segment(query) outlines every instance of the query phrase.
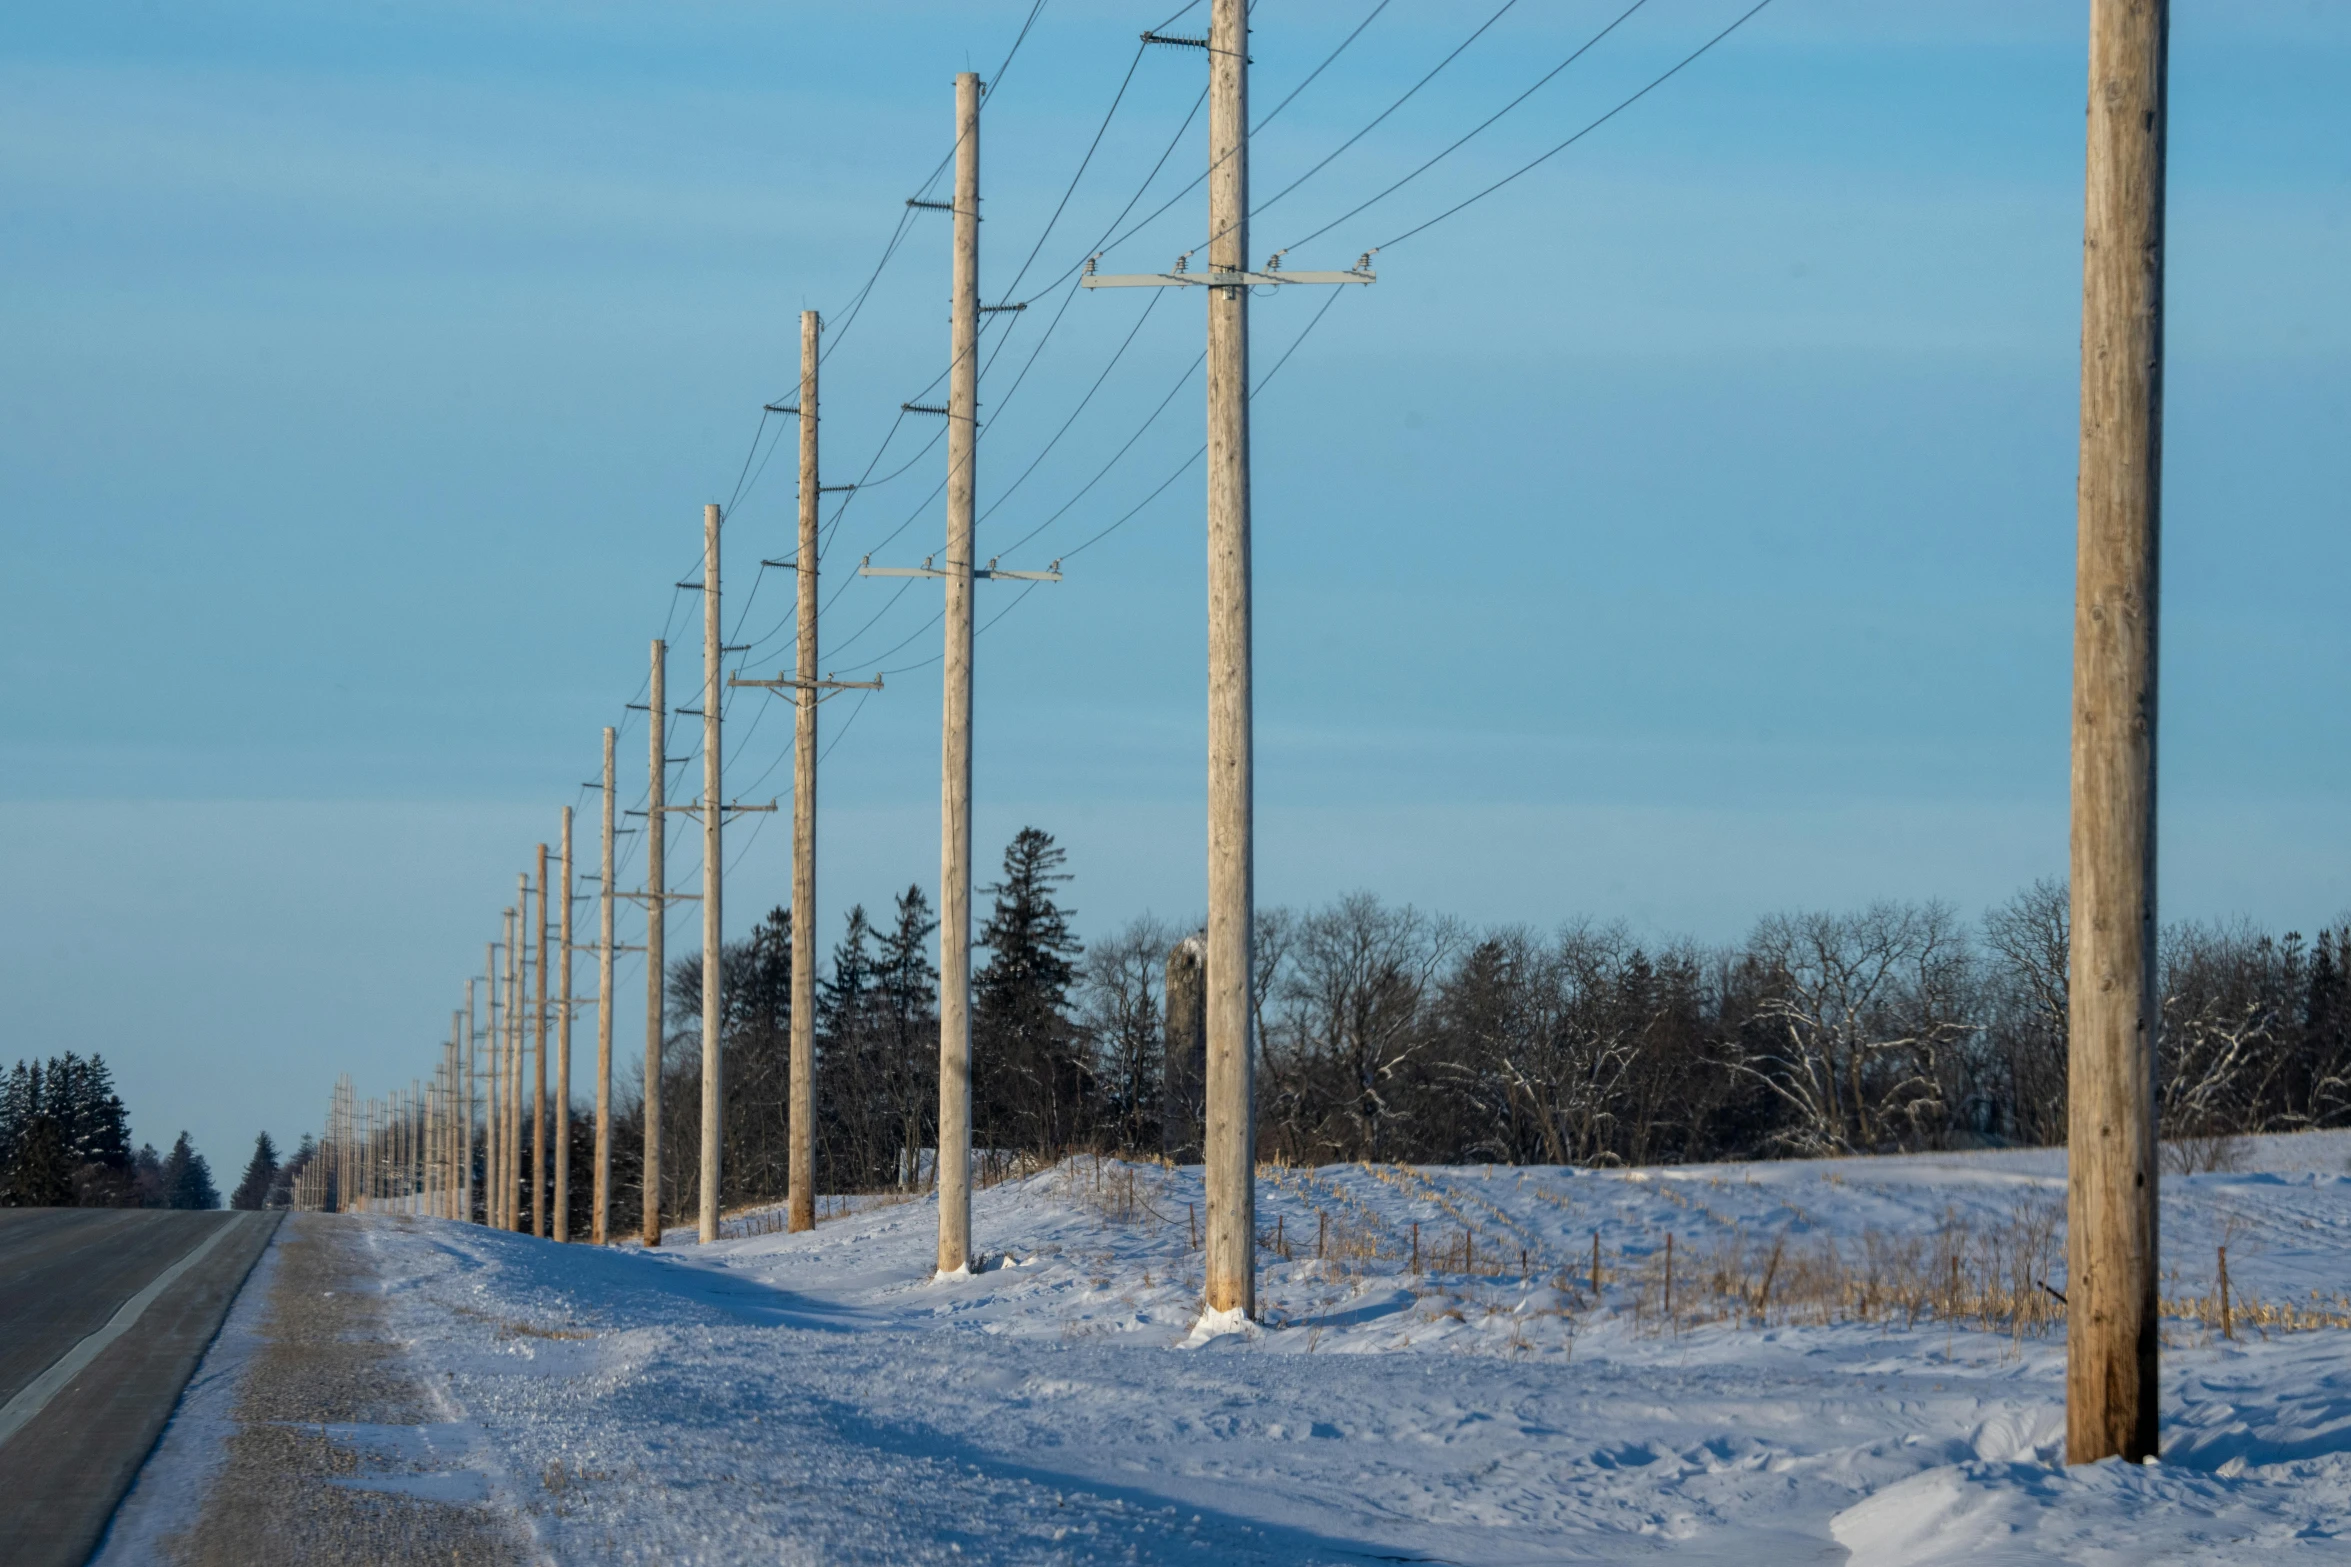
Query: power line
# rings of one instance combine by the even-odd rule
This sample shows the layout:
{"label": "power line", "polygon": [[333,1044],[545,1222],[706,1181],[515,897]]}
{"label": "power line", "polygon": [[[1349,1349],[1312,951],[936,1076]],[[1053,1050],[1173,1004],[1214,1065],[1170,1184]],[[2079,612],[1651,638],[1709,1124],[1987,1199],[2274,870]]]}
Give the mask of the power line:
{"label": "power line", "polygon": [[1384,250],[1446,219],[1509,184],[1588,135],[1702,56],[1770,4],[1772,0],[1758,0],[1757,4],[1653,80],[1561,142],[1498,181],[1378,247]]}
{"label": "power line", "polygon": [[1003,553],[1015,551],[1056,522],[1092,490],[1142,437],[1175,397],[1201,368],[1206,358],[1204,350],[1186,369],[1139,428],[1070,500],[1030,531],[1005,549]]}
{"label": "power line", "polygon": [[[1107,239],[1141,198],[1142,190],[1104,230],[1105,239],[1098,239],[1087,255],[1071,268],[1073,272],[1082,267],[1085,260],[1115,248],[1155,222],[1177,203],[1203,183],[1223,160],[1218,158],[1211,166],[1182,187],[1144,219],[1114,239]],[[1380,0],[1373,10],[1321,63],[1270,111],[1252,125],[1250,133],[1253,137],[1275,118],[1353,42],[1386,7],[1387,0]],[[1147,178],[1144,189],[1155,179],[1158,170],[1206,101],[1207,91],[1204,87],[1190,113],[1154,169],[1151,178]]]}
{"label": "power line", "polygon": [[[1098,533],[1077,546],[1062,552],[1062,559],[1072,558],[1117,530],[1151,503],[1204,456],[1207,448],[1204,443],[1173,472],[1130,510]],[[1342,294],[1343,290],[1335,290],[1326,296],[1323,303],[1283,354],[1250,391],[1251,399],[1261,395],[1312,333]]]}
{"label": "power line", "polygon": [[1016,295],[1020,284],[1057,224],[1080,183],[1130,86],[1148,45],[1139,44],[1112,101],[1068,185],[1028,256],[1004,292],[1004,298]]}
{"label": "power line", "polygon": [[1514,7],[1518,0],[1504,0],[1503,5],[1490,16],[1421,78],[1370,121],[1322,159],[1282,189],[1252,209],[1251,217],[1263,212],[1311,178],[1368,134],[1414,96]]}
{"label": "power line", "polygon": [[1140,332],[1165,291],[1153,289],[1152,296],[1127,336],[1065,421],[1015,480],[998,494],[977,520],[984,523],[1037,468],[1066,434],[1093,399]]}

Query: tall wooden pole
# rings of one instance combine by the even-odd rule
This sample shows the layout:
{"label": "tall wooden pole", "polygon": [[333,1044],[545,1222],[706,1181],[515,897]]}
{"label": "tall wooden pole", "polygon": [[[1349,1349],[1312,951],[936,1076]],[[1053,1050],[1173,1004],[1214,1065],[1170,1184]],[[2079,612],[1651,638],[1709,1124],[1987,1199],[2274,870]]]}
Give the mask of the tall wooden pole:
{"label": "tall wooden pole", "polygon": [[820,319],[816,311],[801,312],[801,351],[797,579],[797,672],[794,767],[791,1032],[788,1172],[788,1228],[798,1233],[815,1226],[813,1155],[813,1062],[815,1050],[816,894],[816,841],[819,571],[818,513],[820,496],[818,379]]}
{"label": "tall wooden pole", "polygon": [[531,1233],[542,1239],[550,1235],[547,1195],[548,1161],[548,1109],[549,933],[549,852],[546,843],[537,844],[537,904],[533,929],[536,958],[536,987],[532,1034],[533,1047],[532,1118],[529,1180]]}
{"label": "tall wooden pole", "polygon": [[509,1058],[515,1005],[513,964],[516,932],[516,911],[511,907],[504,913],[503,928],[506,940],[499,944],[501,968],[495,989],[498,1005],[494,1005],[491,1074],[493,1089],[493,1162],[486,1174],[493,1226],[503,1229],[512,1227],[510,1199],[512,1185],[509,1165],[511,1148]]}
{"label": "tall wooden pole", "polygon": [[599,928],[598,947],[596,1119],[591,1237],[594,1244],[605,1245],[609,1239],[611,1131],[610,1112],[613,1035],[615,940],[616,730],[607,726],[603,732]]}
{"label": "tall wooden pole", "polygon": [[484,1225],[495,1229],[501,1223],[498,1201],[498,1163],[500,1156],[502,1030],[500,968],[501,942],[488,943],[485,982],[484,1030],[481,1043],[484,1096],[482,1190]]}
{"label": "tall wooden pole", "polygon": [[705,554],[703,577],[704,639],[702,850],[702,921],[701,1006],[702,1102],[699,1196],[699,1240],[706,1244],[718,1239],[723,1126],[722,937],[723,825],[721,723],[724,692],[721,665],[720,507],[709,503],[704,514]]}
{"label": "tall wooden pole", "polygon": [[967,1269],[970,1253],[971,1036],[970,1007],[971,738],[977,375],[980,80],[967,71],[956,78],[957,127],[948,420],[947,531],[944,586],[945,621],[940,922],[940,1105],[937,1154],[938,1272],[952,1274]]}
{"label": "tall wooden pole", "polygon": [[[1249,1003],[1253,905],[1253,739],[1248,287],[1207,287],[1207,476],[1209,631],[1205,1185],[1208,1210],[1204,1300],[1208,1310],[1254,1316],[1254,1115]],[[1247,271],[1247,21],[1245,0],[1213,0],[1210,34],[1210,271]]]}
{"label": "tall wooden pole", "polygon": [[2091,0],[2072,762],[2070,889],[2067,1461],[2082,1464],[2118,1454],[2135,1463],[2158,1453],[2158,1151],[2155,1100],[2160,998],[2156,965],[2156,764],[2168,0]]}
{"label": "tall wooden pole", "polygon": [[527,1219],[522,1183],[524,1163],[522,1101],[527,1033],[525,1013],[528,1002],[528,968],[530,949],[525,938],[530,917],[529,880],[527,872],[518,875],[518,902],[510,964],[513,982],[509,998],[509,1022],[505,1194],[510,1229],[524,1230]]}
{"label": "tall wooden pole", "polygon": [[574,1009],[573,986],[573,901],[574,879],[573,840],[573,809],[567,805],[561,810],[559,914],[557,944],[559,959],[556,1028],[556,1084],[554,1097],[552,1238],[560,1243],[569,1241],[570,1108],[571,1092],[571,1035]]}
{"label": "tall wooden pole", "polygon": [[436,1217],[451,1219],[455,1217],[456,1164],[454,1107],[457,1063],[462,1055],[461,1037],[462,1013],[453,1010],[450,1037],[435,1081],[433,1103],[434,1147],[434,1212]]}
{"label": "tall wooden pole", "polygon": [[662,1230],[662,1078],[665,1027],[666,841],[666,750],[667,742],[665,688],[666,643],[658,638],[652,642],[649,690],[649,765],[646,879],[646,939],[647,1027],[643,1084],[642,1243],[649,1248],[660,1245]]}
{"label": "tall wooden pole", "polygon": [[426,1171],[424,1138],[425,1116],[424,1082],[413,1078],[406,1108],[406,1167],[404,1177],[407,1188],[405,1210],[413,1216],[421,1214]]}
{"label": "tall wooden pole", "polygon": [[457,1217],[471,1223],[473,1213],[475,1082],[476,1060],[476,1004],[475,981],[469,977],[466,983],[462,1062],[462,1087],[460,1105],[460,1186]]}

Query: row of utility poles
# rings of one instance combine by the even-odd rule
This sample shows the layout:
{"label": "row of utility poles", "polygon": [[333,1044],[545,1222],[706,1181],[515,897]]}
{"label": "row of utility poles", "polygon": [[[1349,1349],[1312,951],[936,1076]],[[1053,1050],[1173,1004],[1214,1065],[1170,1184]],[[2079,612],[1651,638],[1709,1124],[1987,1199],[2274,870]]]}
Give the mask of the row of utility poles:
{"label": "row of utility poles", "polygon": [[[561,889],[550,893],[543,845],[535,901],[528,872],[487,965],[488,1025],[460,1033],[487,1047],[487,1223],[567,1239],[569,1017],[582,1004],[599,1008],[593,1239],[606,1240],[609,1204],[612,902],[627,895],[647,903],[643,1242],[659,1244],[666,903],[666,814],[697,815],[703,832],[702,1093],[698,1231],[705,1242],[718,1235],[724,1112],[722,917],[723,823],[733,812],[774,808],[724,803],[721,717],[727,685],[789,694],[794,702],[793,986],[787,1213],[791,1230],[814,1225],[813,1094],[818,703],[838,690],[881,687],[820,674],[818,624],[819,393],[820,319],[803,313],[798,402],[768,409],[800,421],[799,550],[786,566],[797,574],[797,672],[722,684],[720,508],[706,507],[701,591],[704,607],[703,792],[690,806],[667,803],[664,644],[655,642],[649,692],[646,886],[632,895],[614,888],[612,734],[607,730],[598,995],[571,995],[569,813]],[[1217,0],[1206,38],[1151,37],[1150,42],[1202,50],[1210,79],[1209,268],[1115,277],[1085,269],[1084,287],[1201,287],[1207,291],[1211,668],[1207,1142],[1210,1176],[1206,1302],[1210,1311],[1254,1315],[1254,1122],[1247,989],[1253,897],[1252,739],[1247,310],[1252,288],[1373,282],[1367,266],[1336,274],[1248,268],[1245,20],[1239,0]],[[978,337],[984,313],[980,299],[980,79],[970,72],[956,79],[956,137],[948,389],[947,419],[946,550],[920,567],[860,566],[861,575],[939,578],[945,588],[939,974],[940,1071],[937,1272],[954,1276],[970,1267],[972,750],[974,589],[981,580],[1059,581],[1059,571],[1018,572],[979,562],[974,533],[978,446]],[[546,1031],[551,1003],[557,1024],[556,1128],[549,1171]],[[560,911],[559,995],[548,998],[550,898]]]}
{"label": "row of utility poles", "polygon": [[[2155,755],[2167,0],[2091,0],[2072,782],[2068,1453],[2075,1462],[2156,1452]],[[797,576],[797,669],[769,680],[722,679],[720,507],[705,507],[702,580],[703,637],[701,790],[692,804],[669,805],[664,643],[652,645],[644,888],[615,888],[614,730],[604,730],[596,995],[573,995],[571,812],[562,817],[560,884],[551,888],[544,845],[486,963],[487,1017],[475,1028],[473,980],[433,1090],[390,1106],[361,1106],[338,1084],[329,1131],[336,1188],[358,1202],[415,1201],[456,1218],[472,1215],[476,1078],[485,1086],[486,1222],[568,1240],[570,1023],[580,1005],[599,1012],[591,1240],[609,1240],[614,902],[625,895],[646,904],[642,1242],[659,1245],[666,905],[666,814],[693,814],[702,828],[700,1239],[717,1238],[724,1115],[722,833],[730,814],[775,808],[724,802],[721,719],[728,684],[790,695],[794,707],[793,961],[788,1228],[815,1224],[812,1158],[818,704],[839,689],[880,689],[818,673],[819,317],[805,312],[797,402],[768,410],[799,421],[798,542],[788,566]],[[1345,273],[1248,268],[1248,68],[1245,0],[1214,0],[1206,37],[1146,36],[1147,42],[1202,51],[1209,79],[1208,268],[1110,277],[1086,264],[1083,287],[1202,287],[1206,294],[1209,619],[1206,1016],[1206,1310],[1231,1318],[1254,1317],[1253,806],[1249,309],[1253,289],[1374,282],[1367,257]],[[975,539],[980,321],[980,298],[980,79],[957,77],[949,386],[947,418],[946,543],[938,565],[860,568],[864,575],[938,577],[945,588],[939,955],[938,1274],[957,1275],[970,1266],[973,593],[983,579],[1060,580],[979,566]],[[550,1171],[547,1032],[553,1018],[557,1064]]]}

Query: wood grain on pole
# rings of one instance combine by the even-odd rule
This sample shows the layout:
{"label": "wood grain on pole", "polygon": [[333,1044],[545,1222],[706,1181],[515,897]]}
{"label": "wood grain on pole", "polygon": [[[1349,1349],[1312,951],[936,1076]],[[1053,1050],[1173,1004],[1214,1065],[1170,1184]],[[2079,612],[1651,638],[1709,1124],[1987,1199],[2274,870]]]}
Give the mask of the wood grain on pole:
{"label": "wood grain on pole", "polygon": [[666,841],[666,726],[665,683],[666,643],[658,638],[651,643],[651,671],[649,679],[649,763],[646,880],[646,985],[647,1027],[642,1092],[643,1116],[641,1240],[646,1247],[658,1247],[662,1237],[662,1082],[665,1027]]}
{"label": "wood grain on pole", "polygon": [[568,1242],[571,1072],[571,1035],[573,1015],[573,808],[567,805],[561,809],[561,829],[558,951],[560,964],[556,1024],[556,1079],[554,1101],[552,1238],[559,1242]]}
{"label": "wood grain on pole", "polygon": [[787,1175],[788,1228],[797,1233],[815,1226],[813,1147],[813,1063],[815,1051],[816,860],[819,568],[819,317],[816,311],[801,312],[797,582],[797,687],[795,694],[791,996]]}
{"label": "wood grain on pole", "polygon": [[[1208,1207],[1205,1304],[1209,1310],[1254,1314],[1254,1113],[1248,985],[1252,971],[1253,857],[1253,740],[1248,288],[1207,287],[1207,474],[1209,633],[1205,1184]],[[1245,0],[1214,0],[1209,38],[1210,104],[1210,271],[1247,270],[1247,29]]]}
{"label": "wood grain on pole", "polygon": [[497,1071],[500,1018],[500,995],[498,961],[500,946],[496,941],[487,944],[483,1004],[483,1033],[480,1042],[483,1098],[482,1161],[481,1175],[483,1224],[494,1229],[498,1223],[495,1174],[498,1144],[498,1090]]}
{"label": "wood grain on pole", "polygon": [[483,1079],[483,1134],[482,1191],[483,1221],[486,1227],[496,1228],[500,1222],[497,1204],[500,1090],[498,1075],[501,1046],[501,991],[499,981],[499,942],[487,943],[481,1060]]}
{"label": "wood grain on pole", "polygon": [[609,726],[603,729],[599,927],[598,949],[596,1117],[591,1237],[594,1244],[605,1245],[610,1240],[611,1084],[613,1035],[616,903],[615,884],[616,790],[616,730]]}
{"label": "wood grain on pole", "polygon": [[2156,768],[2167,36],[2167,0],[2092,0],[2085,193],[2084,286],[2071,788],[2070,914],[2067,1461],[2153,1458],[2158,1448],[2158,1173],[2155,1089],[2160,1000],[2156,968]]}
{"label": "wood grain on pole", "polygon": [[474,979],[467,979],[463,1060],[464,1069],[461,1114],[462,1145],[460,1152],[461,1191],[459,1197],[459,1218],[471,1223],[473,1213],[475,1084],[476,1058],[476,996]]}
{"label": "wood grain on pole", "polygon": [[529,919],[528,874],[518,875],[518,904],[513,923],[509,966],[512,980],[508,1011],[507,1098],[504,1191],[509,1230],[525,1230],[528,1217],[523,1195],[522,1179],[524,1170],[522,1102],[527,1042],[528,970],[530,947],[525,938]]}
{"label": "wood grain on pole", "polygon": [[520,1009],[517,987],[518,910],[511,908],[505,914],[504,970],[502,976],[504,1005],[497,1045],[498,1129],[497,1166],[493,1182],[496,1195],[499,1228],[514,1229],[514,1133],[517,1122],[514,1113],[515,1082],[513,1074],[514,1040]]}
{"label": "wood grain on pole", "polygon": [[942,852],[940,898],[940,1108],[937,1152],[938,1272],[964,1271],[970,1260],[971,1047],[970,1004],[971,745],[978,292],[979,78],[968,71],[956,77],[956,178],[953,205],[951,347],[947,425],[948,454],[942,755]]}
{"label": "wood grain on pole", "polygon": [[533,924],[536,978],[532,1033],[533,1070],[529,1184],[531,1232],[539,1238],[548,1238],[550,1231],[546,1184],[548,1173],[548,1108],[549,934],[549,850],[545,842],[537,845],[536,917]]}
{"label": "wood grain on pole", "polygon": [[724,1106],[722,1014],[723,963],[721,902],[723,822],[721,724],[724,691],[721,667],[721,508],[709,503],[704,512],[705,553],[703,575],[704,638],[702,848],[701,1069],[702,1104],[699,1192],[699,1240],[706,1244],[718,1239]]}

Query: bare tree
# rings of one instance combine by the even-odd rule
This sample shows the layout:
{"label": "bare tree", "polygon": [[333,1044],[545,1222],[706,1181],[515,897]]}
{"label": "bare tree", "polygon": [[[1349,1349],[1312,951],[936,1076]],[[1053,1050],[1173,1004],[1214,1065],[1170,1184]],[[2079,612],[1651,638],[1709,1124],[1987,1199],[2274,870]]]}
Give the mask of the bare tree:
{"label": "bare tree", "polygon": [[1283,1133],[1300,1141],[1287,1151],[1375,1159],[1391,1157],[1397,1123],[1411,1119],[1415,1096],[1407,1091],[1427,1032],[1420,1027],[1423,999],[1437,971],[1462,938],[1456,923],[1422,915],[1411,907],[1386,907],[1371,893],[1356,893],[1299,921],[1287,978],[1276,994],[1279,1016],[1269,1033],[1267,1054],[1278,1081],[1288,1076]]}
{"label": "bare tree", "polygon": [[2285,1116],[2277,1091],[2287,1068],[2301,961],[2300,937],[2289,937],[2286,947],[2246,924],[2212,925],[2185,923],[2164,931],[2161,947],[2163,1000],[2158,1094],[2162,1133],[2167,1138],[2211,1137],[2263,1131]]}
{"label": "bare tree", "polygon": [[2062,1145],[2066,1132],[2067,1050],[2069,1020],[2070,901],[2064,878],[2042,878],[1983,916],[1984,943],[1992,959],[1984,976],[1985,1033],[1982,1038],[1982,1071],[1973,1087],[1996,1104],[1998,1113],[1972,1128],[2039,1145]]}
{"label": "bare tree", "polygon": [[1094,1055],[1094,1072],[1104,1097],[1101,1126],[1114,1146],[1127,1151],[1157,1146],[1163,1052],[1161,1021],[1161,975],[1173,934],[1163,922],[1146,914],[1092,945],[1078,964],[1076,1005],[1079,1025]]}
{"label": "bare tree", "polygon": [[1967,1013],[1971,961],[1966,940],[1947,905],[1878,903],[1856,916],[1815,913],[1767,916],[1750,939],[1747,957],[1762,985],[1755,1013],[1757,1047],[1739,1065],[1781,1099],[1790,1117],[1775,1139],[1795,1153],[1813,1156],[1917,1144],[1944,1127],[1941,1056],[1975,1027]]}

